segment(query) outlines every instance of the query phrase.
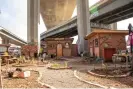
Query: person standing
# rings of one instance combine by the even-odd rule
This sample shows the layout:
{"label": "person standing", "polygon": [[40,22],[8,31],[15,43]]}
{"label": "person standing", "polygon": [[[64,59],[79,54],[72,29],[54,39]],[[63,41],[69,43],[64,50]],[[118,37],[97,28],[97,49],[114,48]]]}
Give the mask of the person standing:
{"label": "person standing", "polygon": [[43,54],[43,59],[42,61],[43,63],[46,58],[47,53],[45,51]]}
{"label": "person standing", "polygon": [[39,51],[39,57],[42,57],[43,52],[43,48],[41,47]]}
{"label": "person standing", "polygon": [[133,72],[133,28],[131,24],[131,22],[128,27],[129,31],[129,35],[128,42],[130,45],[130,51],[131,63],[131,69]]}

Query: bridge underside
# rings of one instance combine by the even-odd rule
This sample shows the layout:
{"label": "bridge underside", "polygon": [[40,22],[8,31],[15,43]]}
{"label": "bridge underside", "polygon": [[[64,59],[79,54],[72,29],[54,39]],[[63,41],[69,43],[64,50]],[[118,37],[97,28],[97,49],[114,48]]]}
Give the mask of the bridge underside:
{"label": "bridge underside", "polygon": [[[96,24],[92,24],[93,23],[100,24],[101,22],[104,26],[104,24],[107,25],[123,20],[128,18],[133,17],[133,0],[110,0],[107,6],[102,6],[100,9],[98,6],[98,14],[95,16],[91,17],[91,19],[90,20],[92,25],[91,27],[92,27]],[[72,36],[77,35],[77,18],[76,16],[73,20],[69,21],[64,24],[63,23],[60,27],[59,25],[52,29],[50,30],[52,31],[46,31],[46,32],[41,34],[41,39],[52,37],[62,37],[63,35],[67,37],[68,37]],[[102,28],[100,25],[99,28]],[[68,33],[67,35],[66,32],[68,32]],[[71,30],[73,31],[69,31],[70,30]],[[97,26],[96,27],[97,29]],[[73,29],[74,28],[76,29]],[[70,32],[70,35],[69,33]]]}
{"label": "bridge underside", "polygon": [[[41,34],[41,39],[50,38],[54,38],[55,37],[59,38],[66,37],[72,37],[78,35],[77,26],[77,17],[75,17],[65,23],[63,23],[59,25],[58,26],[51,29]],[[110,27],[110,25],[103,24],[99,24],[91,23],[90,26],[91,24],[91,28],[98,28],[99,26],[100,25],[101,25],[101,29],[104,28],[105,29],[109,29]]]}
{"label": "bridge underside", "polygon": [[47,29],[49,29],[55,26],[56,26],[61,23],[65,21],[66,21],[71,18],[72,15],[76,5],[76,0],[40,0],[40,11],[44,21],[46,25]]}
{"label": "bridge underside", "polygon": [[24,45],[26,45],[28,43],[18,37],[12,33],[8,31],[5,29],[0,29],[0,36],[2,40],[2,44],[9,44],[10,43],[21,46]]}
{"label": "bridge underside", "polygon": [[95,22],[99,23],[108,24],[114,23],[119,21],[133,17],[133,0],[110,0],[110,4],[107,6],[100,8],[99,6],[100,9],[98,11],[98,16],[92,18],[91,21],[91,22]]}
{"label": "bridge underside", "polygon": [[2,38],[2,44],[10,44],[8,43],[14,44],[20,46],[27,45],[25,43],[21,42],[17,41],[19,40],[14,39],[7,35],[3,34],[0,33],[0,37]]}
{"label": "bridge underside", "polygon": [[[65,30],[61,32],[52,33],[54,34],[45,38],[67,38],[75,36],[78,34],[77,29],[77,27],[73,27],[73,28],[70,29],[72,30]],[[42,39],[46,37],[42,37],[41,40],[44,40]]]}

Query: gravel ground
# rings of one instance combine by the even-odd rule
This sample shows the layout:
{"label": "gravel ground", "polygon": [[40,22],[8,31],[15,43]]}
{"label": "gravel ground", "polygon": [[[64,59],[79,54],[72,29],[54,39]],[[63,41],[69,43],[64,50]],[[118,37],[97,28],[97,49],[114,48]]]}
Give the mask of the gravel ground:
{"label": "gravel ground", "polygon": [[80,81],[76,78],[74,77],[73,70],[50,70],[45,68],[44,70],[43,68],[43,76],[41,81],[46,83],[57,88],[99,88],[96,86],[94,86]]}
{"label": "gravel ground", "polygon": [[105,78],[96,77],[86,73],[85,71],[81,71],[79,72],[78,70],[77,75],[85,80],[98,83],[105,86],[109,87],[122,88],[133,88],[133,77],[132,77],[128,76],[130,77],[120,78],[107,78],[109,79]]}
{"label": "gravel ground", "polygon": [[[42,72],[42,77],[41,82],[44,83],[48,84],[56,88],[99,88],[99,87],[85,83],[80,81],[76,78],[74,76],[74,70],[91,70],[93,67],[94,69],[93,64],[91,64],[85,63],[80,60],[80,57],[79,59],[77,58],[71,58],[73,59],[68,58],[68,60],[65,60],[64,61],[60,60],[45,60],[51,63],[47,64],[45,65],[47,66],[42,67],[32,66],[26,67],[22,67],[23,71],[25,69],[32,70],[32,69]],[[102,85],[107,86],[115,87],[130,88],[133,86],[132,84],[133,84],[132,80],[133,78],[129,77],[119,80],[121,79],[112,79],[98,78],[87,74],[83,72],[78,72],[79,77],[84,77],[82,78],[88,81],[96,82]],[[67,61],[68,63],[69,61],[68,66],[72,66],[72,69],[58,70],[50,70],[46,68],[52,63],[59,63],[64,64],[65,61]],[[34,87],[34,84],[38,84],[33,81],[33,83],[29,83],[29,85],[31,85],[30,88],[36,88],[36,86],[39,87],[39,85],[35,85]],[[28,82],[32,82],[27,80],[26,80],[22,80],[24,81],[28,83]],[[18,84],[19,86],[19,84],[14,83],[19,89]],[[99,66],[101,65],[97,64],[95,65]],[[24,84],[23,86],[28,86]],[[33,80],[33,78],[30,79]],[[12,83],[13,85],[13,82],[11,82]]]}
{"label": "gravel ground", "polygon": [[[42,86],[36,81],[39,76],[38,72],[32,71],[31,70],[31,75],[33,75],[28,78],[23,79],[19,78],[14,78],[10,79],[8,78],[4,78],[2,79],[3,83],[3,88],[42,88]],[[46,88],[45,86],[44,88]]]}

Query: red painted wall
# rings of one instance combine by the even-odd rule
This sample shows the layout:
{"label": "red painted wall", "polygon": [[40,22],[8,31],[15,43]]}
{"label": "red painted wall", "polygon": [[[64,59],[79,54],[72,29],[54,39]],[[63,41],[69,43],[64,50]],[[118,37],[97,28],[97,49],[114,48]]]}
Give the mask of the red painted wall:
{"label": "red painted wall", "polygon": [[[62,56],[71,56],[72,54],[71,55],[72,43],[73,39],[71,38],[48,38],[43,41],[41,42],[44,43],[46,45],[46,49],[44,46],[41,46],[44,50],[46,52],[49,54],[56,54],[57,56],[57,46],[59,44],[63,45],[62,46],[62,48],[60,51],[58,51],[59,52],[61,52],[62,49],[62,54]],[[67,42],[69,47],[67,48],[66,49],[66,44]]]}
{"label": "red painted wall", "polygon": [[91,56],[99,56],[99,47],[97,47],[95,43],[95,39],[98,39],[98,35],[95,35],[89,39],[89,47]]}
{"label": "red painted wall", "polygon": [[72,44],[72,56],[76,57],[77,55],[78,57],[78,51],[77,44]]}
{"label": "red painted wall", "polygon": [[[103,49],[106,48],[116,48],[116,50],[126,50],[126,46],[125,35],[123,34],[118,33],[120,34],[110,34],[112,33],[108,34],[106,33],[104,34],[97,34],[93,36],[89,39],[88,38],[89,44],[90,53],[93,54],[93,46],[94,48],[94,54],[100,57],[102,57],[103,53]],[[98,47],[96,47],[95,39],[98,39]],[[94,43],[93,45],[93,41],[94,39]]]}
{"label": "red painted wall", "polygon": [[104,48],[116,48],[116,50],[126,50],[126,46],[125,35],[121,34],[101,34],[99,35],[100,43],[100,56],[104,54],[101,54],[101,52],[104,53],[102,52]]}

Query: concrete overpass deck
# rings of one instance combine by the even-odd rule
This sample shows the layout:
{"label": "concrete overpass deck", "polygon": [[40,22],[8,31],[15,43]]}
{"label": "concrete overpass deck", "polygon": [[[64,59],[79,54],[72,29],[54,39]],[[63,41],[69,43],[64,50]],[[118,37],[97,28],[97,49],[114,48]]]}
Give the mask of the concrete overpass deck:
{"label": "concrete overpass deck", "polygon": [[133,17],[133,0],[107,0],[109,1],[105,3],[100,6],[98,6],[97,8],[93,8],[98,10],[98,11],[97,15],[92,16],[90,20],[91,20],[91,22],[103,23],[104,24],[109,24],[120,21],[126,19]]}
{"label": "concrete overpass deck", "polygon": [[[48,38],[53,37],[70,37],[76,35],[77,35],[77,29],[76,31],[77,27],[77,22],[76,24],[77,20],[77,17],[75,17],[65,22],[60,24],[61,25],[57,25],[57,26],[50,29],[45,32],[44,31],[41,35],[41,38],[45,38],[50,37]],[[67,30],[68,28],[72,30]],[[71,36],[69,35],[72,34]]]}
{"label": "concrete overpass deck", "polygon": [[[14,34],[7,30],[3,28],[0,28],[0,35],[1,37],[4,42],[2,43],[6,44],[11,43],[21,46],[22,45],[26,45],[27,43],[27,42],[23,40]],[[5,43],[5,41],[6,41],[6,42]]]}
{"label": "concrete overpass deck", "polygon": [[66,21],[71,18],[72,15],[75,7],[76,7],[76,0],[40,0],[40,11],[44,21],[45,21],[45,24],[48,29],[49,29],[65,21]]}
{"label": "concrete overpass deck", "polygon": [[[103,0],[103,2],[97,3],[95,7],[95,5],[90,8],[91,17],[90,19],[91,23],[90,24],[93,29],[93,27],[97,27],[108,28],[109,26],[109,24],[123,20],[129,18],[133,16],[133,0],[123,0],[125,1],[119,0]],[[77,17],[75,17],[62,24],[58,25],[55,27],[41,34],[41,39],[53,37],[70,37],[76,35],[77,35]]]}

